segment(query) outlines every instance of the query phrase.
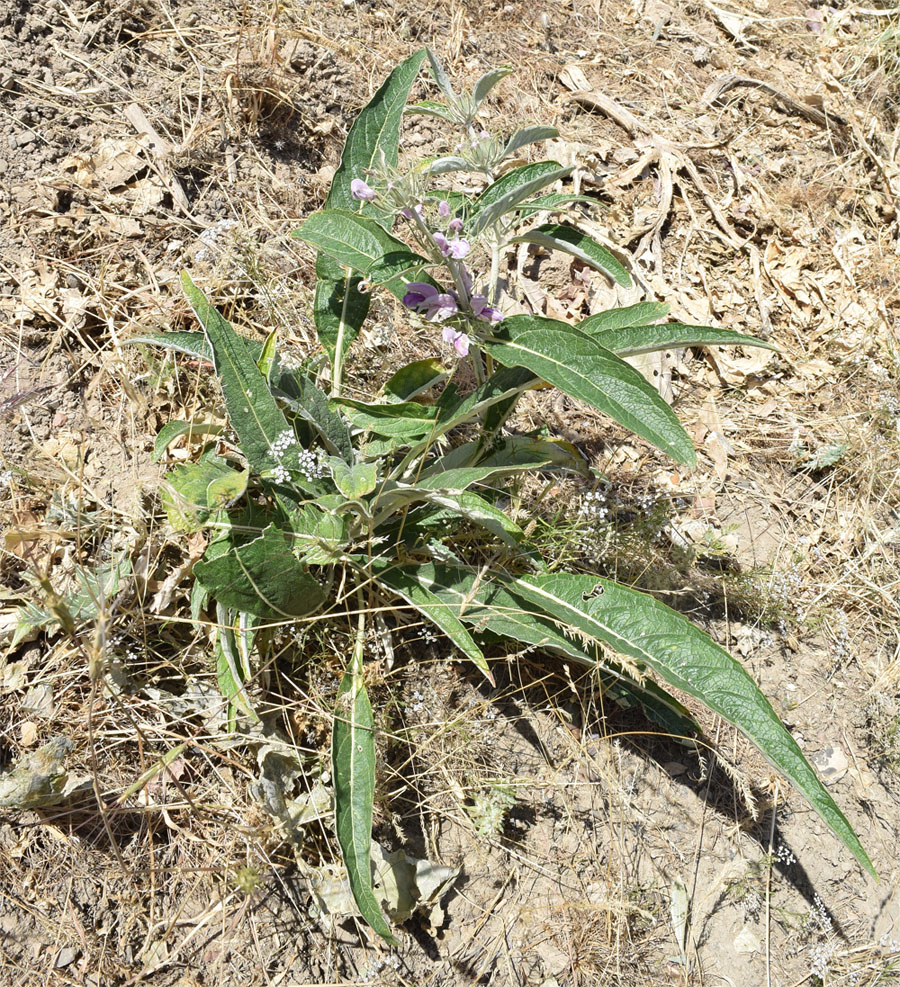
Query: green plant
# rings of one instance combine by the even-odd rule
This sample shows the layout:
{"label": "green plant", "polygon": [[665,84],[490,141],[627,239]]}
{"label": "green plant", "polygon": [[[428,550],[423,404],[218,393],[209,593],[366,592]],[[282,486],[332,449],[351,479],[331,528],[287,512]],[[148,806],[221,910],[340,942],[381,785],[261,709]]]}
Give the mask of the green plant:
{"label": "green plant", "polygon": [[[214,537],[195,568],[194,615],[214,601],[218,620],[216,655],[221,690],[232,704],[232,717],[257,717],[245,684],[276,625],[314,619],[353,624],[352,649],[336,700],[332,742],[335,829],[360,913],[385,940],[394,941],[373,890],[370,852],[375,778],[374,724],[364,673],[369,624],[400,604],[422,614],[493,682],[488,655],[506,641],[542,648],[601,671],[606,689],[640,704],[648,716],[674,735],[695,737],[699,727],[684,706],[649,675],[694,697],[744,731],[804,795],[866,868],[872,866],[851,827],[761,692],[741,666],[699,629],[652,597],[599,577],[553,570],[502,506],[506,481],[525,472],[588,471],[574,446],[538,435],[514,435],[503,429],[524,391],[549,384],[587,402],[685,465],[694,464],[693,445],[669,407],[623,356],[678,346],[716,344],[769,345],[727,330],[659,322],[668,307],[648,302],[591,316],[576,326],[530,315],[504,318],[498,308],[498,278],[506,248],[520,242],[563,251],[627,284],[630,276],[609,250],[571,226],[531,222],[579,196],[541,192],[571,171],[547,160],[498,173],[504,160],[523,146],[556,133],[549,127],[526,128],[505,142],[475,129],[477,108],[506,70],[486,74],[469,97],[457,96],[433,54],[421,50],[398,66],[355,121],[326,203],[296,234],[318,251],[314,313],[319,339],[331,363],[330,396],[320,390],[308,366],[292,371],[281,364],[274,332],[261,346],[242,339],[184,273],[183,288],[203,330],[140,339],[214,362],[234,438],[208,442],[198,460],[173,470],[164,502],[172,523],[183,530],[208,529]],[[344,360],[368,313],[372,288],[387,290],[434,325],[453,348],[452,367],[427,358],[398,369],[374,401],[357,400],[344,394]],[[398,167],[399,131],[409,92],[426,57],[446,103],[430,101],[410,108],[464,128],[466,151],[417,164],[403,173]],[[488,184],[474,196],[431,189],[433,176],[463,170],[483,174]],[[491,271],[483,292],[477,292],[465,260],[483,246]],[[202,423],[167,425],[158,446],[188,431],[201,435]]]}

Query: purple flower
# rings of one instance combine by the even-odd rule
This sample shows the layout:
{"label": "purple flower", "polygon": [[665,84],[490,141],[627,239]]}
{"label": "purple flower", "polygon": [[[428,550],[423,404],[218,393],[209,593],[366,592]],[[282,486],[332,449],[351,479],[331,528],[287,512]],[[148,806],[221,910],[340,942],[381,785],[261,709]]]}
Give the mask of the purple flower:
{"label": "purple flower", "polygon": [[[400,211],[400,215],[409,220],[413,219],[413,210],[409,208],[405,208]],[[416,214],[421,215],[423,207],[422,204],[415,204],[414,209]]]}
{"label": "purple flower", "polygon": [[407,291],[402,300],[404,305],[411,308],[416,308],[424,303],[426,299],[437,293],[437,289],[431,284],[420,282],[411,282],[407,284]]}
{"label": "purple flower", "polygon": [[503,315],[496,309],[487,305],[487,301],[486,296],[479,294],[471,295],[471,305],[474,316],[482,321],[494,324],[503,321]]}
{"label": "purple flower", "polygon": [[350,189],[352,198],[357,201],[372,201],[377,197],[375,192],[363,179],[358,178],[351,180]]}
{"label": "purple flower", "polygon": [[438,213],[442,218],[446,218],[450,213],[450,206],[445,200],[441,200],[438,205]]}
{"label": "purple flower", "polygon": [[462,259],[469,253],[470,245],[467,240],[456,237],[453,241],[449,241],[443,233],[438,232],[433,235],[433,239],[438,246],[443,257],[448,257],[454,259]]}
{"label": "purple flower", "polygon": [[435,286],[421,282],[412,282],[407,285],[407,291],[403,298],[403,304],[423,314],[431,321],[443,321],[458,313],[457,297],[451,293],[442,293]]}
{"label": "purple flower", "polygon": [[467,334],[456,330],[448,326],[443,329],[442,336],[445,342],[452,343],[457,353],[460,357],[464,357],[468,355],[470,341]]}
{"label": "purple flower", "polygon": [[463,226],[463,221],[458,218],[453,218],[448,225],[448,227],[451,232],[458,233],[462,230]]}

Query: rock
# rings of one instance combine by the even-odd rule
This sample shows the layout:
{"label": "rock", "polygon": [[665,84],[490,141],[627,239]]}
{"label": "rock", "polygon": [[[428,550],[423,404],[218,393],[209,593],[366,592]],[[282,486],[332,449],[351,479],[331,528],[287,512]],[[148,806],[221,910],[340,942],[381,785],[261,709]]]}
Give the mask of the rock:
{"label": "rock", "polygon": [[824,782],[829,785],[836,783],[847,773],[849,762],[841,748],[836,746],[828,746],[818,753],[811,755],[810,759],[818,770]]}

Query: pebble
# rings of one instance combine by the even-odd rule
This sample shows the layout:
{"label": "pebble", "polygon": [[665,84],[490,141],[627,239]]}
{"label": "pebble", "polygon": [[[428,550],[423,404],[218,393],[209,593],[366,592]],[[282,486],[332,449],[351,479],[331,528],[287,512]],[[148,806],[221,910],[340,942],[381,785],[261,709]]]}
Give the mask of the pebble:
{"label": "pebble", "polygon": [[832,785],[844,777],[849,767],[848,759],[839,746],[828,746],[809,758],[818,770],[824,782],[828,785]]}

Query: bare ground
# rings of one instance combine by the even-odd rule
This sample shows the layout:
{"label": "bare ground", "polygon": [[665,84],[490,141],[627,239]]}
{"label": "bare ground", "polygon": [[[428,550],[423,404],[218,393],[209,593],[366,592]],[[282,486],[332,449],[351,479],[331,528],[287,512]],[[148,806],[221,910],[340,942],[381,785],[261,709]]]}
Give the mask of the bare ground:
{"label": "bare ground", "polygon": [[[900,727],[898,212],[900,206],[898,20],[888,9],[816,8],[782,0],[736,4],[641,2],[196,4],[21,2],[0,5],[0,523],[0,647],[6,652],[20,605],[51,606],[83,566],[127,559],[126,575],[71,635],[52,625],[0,658],[0,764],[11,769],[55,737],[72,743],[63,763],[74,793],[49,810],[7,811],[0,825],[0,979],[11,984],[734,984],[883,984],[897,980]],[[403,927],[401,948],[388,952],[353,921],[318,915],[308,886],[336,859],[327,817],[297,849],[252,792],[266,758],[260,744],[230,744],[209,718],[209,627],[189,619],[190,566],[204,546],[166,528],[157,495],[166,464],[152,461],[153,437],[167,420],[215,413],[218,400],[208,369],[122,344],[130,337],[189,325],[176,277],[185,265],[243,331],[260,338],[273,326],[298,358],[313,352],[311,255],[288,234],[323,199],[349,123],[394,62],[423,44],[433,45],[460,84],[501,63],[515,67],[491,104],[508,131],[519,122],[554,123],[562,134],[544,154],[580,164],[577,179],[601,204],[585,221],[629,258],[643,294],[614,299],[604,283],[561,265],[520,258],[528,309],[565,319],[644,296],[670,302],[676,318],[770,337],[781,351],[688,351],[642,368],[667,386],[700,451],[700,467],[687,476],[581,407],[539,398],[522,412],[572,438],[608,479],[592,502],[563,482],[533,518],[551,547],[588,571],[617,575],[692,615],[743,660],[829,783],[881,874],[876,884],[737,734],[708,716],[703,722],[718,752],[700,756],[631,713],[608,709],[589,681],[533,653],[497,663],[497,690],[489,690],[413,626],[371,673],[382,737],[376,836],[385,847],[462,869],[440,912],[420,912]],[[285,638],[264,685],[282,734],[304,757],[307,787],[328,767],[328,711],[343,663],[341,628],[328,637]],[[363,393],[400,359],[440,350],[386,305],[358,347],[352,382]],[[410,153],[434,145],[434,128],[411,126],[404,143]],[[497,804],[506,810],[499,827],[484,822]]]}

